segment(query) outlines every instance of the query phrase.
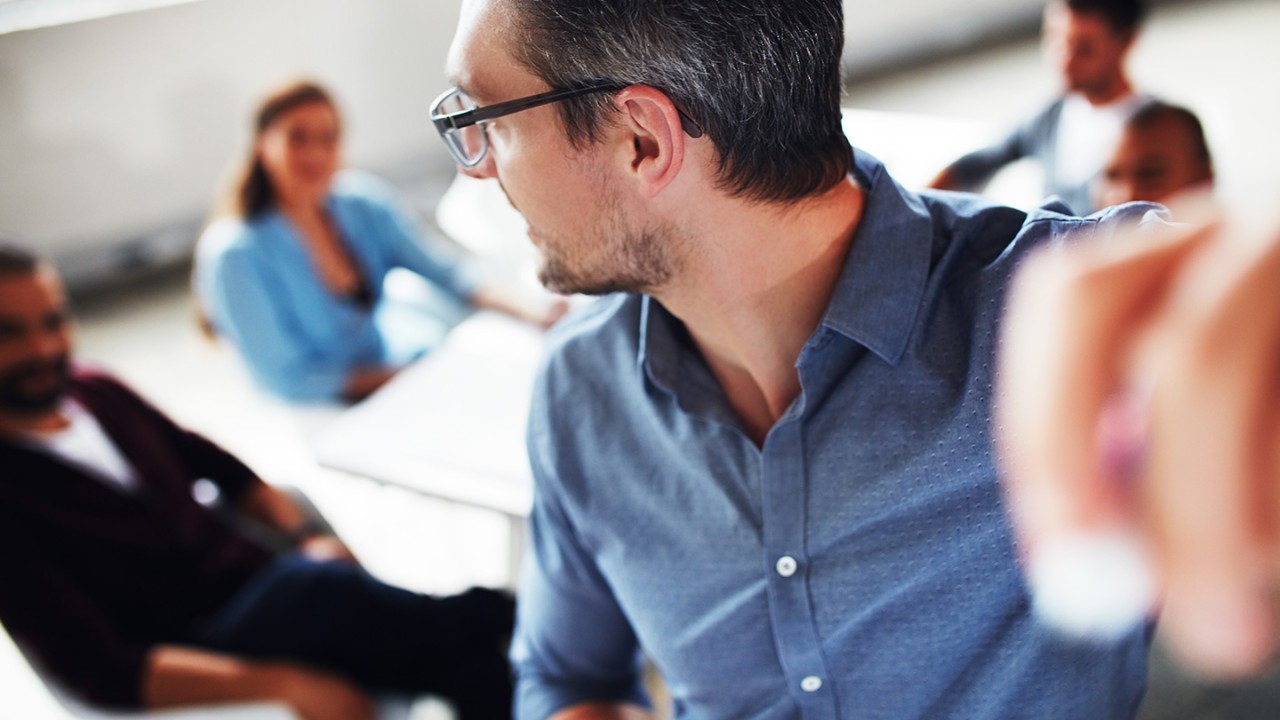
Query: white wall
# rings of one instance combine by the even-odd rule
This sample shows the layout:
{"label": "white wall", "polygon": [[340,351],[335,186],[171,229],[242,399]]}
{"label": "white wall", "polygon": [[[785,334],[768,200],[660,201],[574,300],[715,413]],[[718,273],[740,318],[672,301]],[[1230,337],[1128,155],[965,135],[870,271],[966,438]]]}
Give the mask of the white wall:
{"label": "white wall", "polygon": [[159,228],[184,227],[205,215],[228,161],[246,147],[252,106],[266,87],[297,74],[311,75],[330,85],[344,108],[349,131],[346,155],[353,165],[380,168],[419,158],[444,160],[443,149],[427,118],[430,101],[444,86],[444,59],[457,17],[456,0],[209,0],[0,36],[0,227],[25,236],[55,257],[74,259],[92,250],[150,235]]}
{"label": "white wall", "polygon": [[874,2],[866,0],[844,0],[845,16],[845,62],[852,71],[859,74],[884,70],[895,64],[925,56],[968,48],[977,43],[1012,32],[1024,32],[1037,26],[1046,0],[903,0],[896,2]]}
{"label": "white wall", "polygon": [[[0,227],[24,236],[60,261],[70,280],[111,271],[113,267],[186,254],[231,158],[244,151],[253,103],[266,88],[296,73],[314,76],[333,88],[347,115],[349,163],[382,172],[395,167],[448,169],[447,157],[428,121],[429,102],[445,84],[443,67],[460,0],[204,0],[77,23],[0,35]],[[917,55],[954,49],[990,37],[993,32],[1032,24],[1044,0],[913,0],[888,3],[846,0],[846,60],[857,67],[880,67]]]}

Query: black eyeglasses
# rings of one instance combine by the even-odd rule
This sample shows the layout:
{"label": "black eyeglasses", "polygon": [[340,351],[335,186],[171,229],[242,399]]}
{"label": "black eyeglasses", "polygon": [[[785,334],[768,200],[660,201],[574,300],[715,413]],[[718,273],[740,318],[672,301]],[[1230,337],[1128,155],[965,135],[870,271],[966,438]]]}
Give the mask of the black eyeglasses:
{"label": "black eyeglasses", "polygon": [[[452,88],[438,97],[431,106],[431,119],[454,158],[463,167],[473,167],[480,163],[488,149],[488,140],[483,123],[511,114],[539,106],[598,92],[618,92],[629,85],[613,82],[606,82],[568,89],[554,90],[479,108],[460,88]],[[682,110],[678,108],[683,130],[693,138],[701,137],[703,130]]]}

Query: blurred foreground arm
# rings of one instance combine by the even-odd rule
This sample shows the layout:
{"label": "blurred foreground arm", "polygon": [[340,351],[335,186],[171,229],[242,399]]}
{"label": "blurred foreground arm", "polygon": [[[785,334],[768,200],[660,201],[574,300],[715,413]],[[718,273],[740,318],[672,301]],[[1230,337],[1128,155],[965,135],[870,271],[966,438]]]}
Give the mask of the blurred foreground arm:
{"label": "blurred foreground arm", "polygon": [[[1035,569],[1047,550],[1085,538],[1130,537],[1145,557],[1161,602],[1161,620],[1172,647],[1191,668],[1214,676],[1239,676],[1257,670],[1273,656],[1280,633],[1276,602],[1280,585],[1280,234],[1217,221],[1186,226],[1145,227],[1128,237],[1048,249],[1029,259],[1014,283],[1004,330],[997,401],[998,432],[1011,510],[1040,604]],[[1086,562],[1071,580],[1096,596],[1113,588]]]}

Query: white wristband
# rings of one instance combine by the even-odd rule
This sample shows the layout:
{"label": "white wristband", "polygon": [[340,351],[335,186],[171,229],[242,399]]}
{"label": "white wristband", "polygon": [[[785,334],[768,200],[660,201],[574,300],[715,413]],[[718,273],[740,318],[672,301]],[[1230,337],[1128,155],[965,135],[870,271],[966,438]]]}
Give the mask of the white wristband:
{"label": "white wristband", "polygon": [[1123,635],[1145,620],[1154,609],[1157,597],[1156,581],[1146,552],[1140,539],[1135,534],[1112,531],[1086,534],[1082,533],[1053,539],[1038,547],[1030,560],[1028,575],[1035,615],[1053,627],[1078,638],[1112,639]]}

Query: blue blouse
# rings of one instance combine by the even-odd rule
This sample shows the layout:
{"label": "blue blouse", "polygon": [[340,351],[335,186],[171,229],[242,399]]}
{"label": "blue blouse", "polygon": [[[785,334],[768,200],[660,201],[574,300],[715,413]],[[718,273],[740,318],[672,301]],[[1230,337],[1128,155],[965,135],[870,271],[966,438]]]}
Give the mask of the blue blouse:
{"label": "blue blouse", "polygon": [[273,392],[293,401],[329,401],[338,399],[353,369],[404,362],[428,350],[430,333],[415,333],[404,321],[404,305],[387,299],[383,284],[390,270],[401,267],[419,275],[463,303],[475,290],[475,280],[457,263],[432,252],[419,242],[420,233],[389,185],[367,174],[346,170],[335,178],[327,203],[328,210],[368,284],[373,303],[370,308],[336,294],[324,284],[297,229],[282,212],[275,209],[250,220],[232,219],[217,221],[206,230],[197,248],[195,290],[216,331],[236,344],[255,380]]}

